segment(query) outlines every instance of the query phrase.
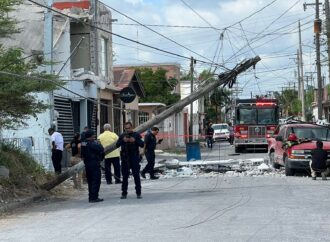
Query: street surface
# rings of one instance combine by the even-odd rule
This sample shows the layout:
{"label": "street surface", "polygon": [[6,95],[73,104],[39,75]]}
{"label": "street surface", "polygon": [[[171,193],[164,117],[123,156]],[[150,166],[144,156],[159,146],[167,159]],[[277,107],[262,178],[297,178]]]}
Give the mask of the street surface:
{"label": "street surface", "polygon": [[[142,191],[143,199],[136,199],[134,191],[134,182],[130,180],[129,192],[127,200],[120,200],[120,185],[106,185],[103,179],[99,196],[105,199],[103,203],[92,204],[87,202],[87,190],[83,191],[80,195],[66,198],[46,200],[34,204],[0,220],[0,241],[178,241],[330,241],[330,196],[329,181],[318,180],[313,182],[310,177],[302,176],[295,177],[275,176],[269,174],[261,176],[227,176],[223,173],[212,173],[182,178],[177,177],[167,178],[162,177],[158,180],[142,179]],[[266,153],[251,153],[243,155],[254,157],[263,157]],[[226,144],[220,145],[228,148],[227,153],[234,149]],[[219,152],[215,148],[211,153]]]}

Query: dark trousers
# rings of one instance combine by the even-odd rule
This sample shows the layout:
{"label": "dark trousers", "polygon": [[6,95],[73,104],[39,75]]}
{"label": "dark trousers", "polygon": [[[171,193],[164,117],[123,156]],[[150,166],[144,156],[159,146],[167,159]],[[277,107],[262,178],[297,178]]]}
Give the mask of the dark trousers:
{"label": "dark trousers", "polygon": [[129,173],[131,169],[134,178],[136,194],[139,195],[141,194],[141,190],[140,171],[140,166],[138,158],[136,161],[128,162],[122,159],[121,167],[122,173],[122,178],[123,176],[122,183],[122,193],[123,195],[127,195],[128,185],[128,183]]}
{"label": "dark trousers", "polygon": [[61,172],[61,165],[62,155],[62,151],[60,150],[53,150],[52,153],[52,161],[55,172],[55,173],[60,174]]}
{"label": "dark trousers", "polygon": [[211,148],[212,150],[213,146],[213,137],[207,137],[206,139],[208,148]]}
{"label": "dark trousers", "polygon": [[146,155],[147,163],[147,164],[143,170],[142,173],[146,173],[149,172],[150,176],[150,177],[154,177],[154,173],[155,157],[155,153],[153,152],[146,152],[145,157]]}
{"label": "dark trousers", "polygon": [[116,182],[120,182],[121,177],[120,168],[120,161],[119,157],[113,157],[111,158],[107,158],[104,160],[105,170],[105,176],[107,183],[112,183],[112,177],[111,168],[111,164],[113,165],[114,169],[114,177]]}
{"label": "dark trousers", "polygon": [[99,198],[99,193],[101,181],[101,171],[99,162],[95,161],[90,161],[86,162],[85,161],[86,176],[88,184],[89,196],[89,200],[94,200]]}
{"label": "dark trousers", "polygon": [[229,141],[230,144],[232,145],[234,141],[234,137],[230,136]]}

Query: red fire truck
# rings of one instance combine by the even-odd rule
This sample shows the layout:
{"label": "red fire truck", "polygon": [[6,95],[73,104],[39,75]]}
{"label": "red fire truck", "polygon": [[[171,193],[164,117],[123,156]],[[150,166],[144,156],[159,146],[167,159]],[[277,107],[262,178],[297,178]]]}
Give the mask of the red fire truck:
{"label": "red fire truck", "polygon": [[236,153],[240,152],[244,149],[267,149],[268,147],[267,139],[272,135],[279,122],[279,107],[277,99],[261,98],[257,98],[255,99],[237,99],[235,104],[234,127],[234,144]]}

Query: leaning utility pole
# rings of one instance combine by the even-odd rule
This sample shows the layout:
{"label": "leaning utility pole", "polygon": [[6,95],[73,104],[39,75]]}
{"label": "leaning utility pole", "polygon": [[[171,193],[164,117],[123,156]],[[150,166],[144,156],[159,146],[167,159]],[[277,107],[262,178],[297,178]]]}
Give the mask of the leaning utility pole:
{"label": "leaning utility pole", "polygon": [[[260,57],[256,56],[239,64],[234,68],[223,73],[218,76],[218,80],[207,84],[198,89],[196,92],[192,93],[169,108],[136,128],[135,129],[136,132],[141,133],[162,121],[172,115],[181,111],[185,107],[190,104],[194,101],[215,89],[220,85],[227,84],[231,87],[235,81],[237,76],[241,73],[245,71],[249,68],[256,65],[260,61]],[[80,162],[66,171],[57,176],[55,180],[45,184],[41,187],[47,190],[50,190],[70,177],[78,171],[84,167],[84,163]],[[112,144],[112,145],[105,147],[105,153],[107,154],[116,149],[116,144]]]}
{"label": "leaning utility pole", "polygon": [[301,34],[301,30],[300,21],[298,22],[299,34],[299,52],[300,76],[300,91],[302,107],[302,121],[306,121],[305,107],[304,82],[303,62],[302,51]]}
{"label": "leaning utility pole", "polygon": [[[189,142],[192,142],[193,140],[193,108],[193,101],[190,105],[190,114],[189,131]],[[194,89],[193,84],[194,86],[194,59],[195,58],[191,57],[190,70],[191,75],[190,96],[193,93]]]}

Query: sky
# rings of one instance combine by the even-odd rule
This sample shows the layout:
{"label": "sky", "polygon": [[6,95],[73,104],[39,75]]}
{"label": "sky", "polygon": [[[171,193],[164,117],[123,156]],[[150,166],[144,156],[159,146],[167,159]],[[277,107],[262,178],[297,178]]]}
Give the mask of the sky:
{"label": "sky", "polygon": [[[299,46],[298,21],[301,21],[303,52],[304,72],[316,79],[316,73],[312,74],[309,72],[316,72],[315,61],[315,51],[313,27],[313,23],[315,16],[315,6],[308,6],[305,11],[303,5],[305,1],[299,0],[197,0],[101,0],[112,9],[113,27],[113,33],[174,54],[168,54],[113,35],[114,65],[125,64],[179,63],[183,72],[189,72],[190,56],[198,60],[195,66],[195,76],[197,77],[202,70],[212,70],[215,74],[219,74],[225,70],[211,64],[217,63],[231,69],[239,62],[259,55],[262,59],[257,65],[255,70],[251,69],[237,77],[239,97],[247,97],[266,94],[272,91],[280,91],[284,88],[297,86],[296,70],[297,72],[296,55]],[[323,65],[321,74],[327,77],[327,66]],[[323,46],[321,60],[325,59],[326,54],[325,47]],[[324,19],[323,5],[320,9],[320,18]],[[315,84],[311,80],[308,85]],[[200,60],[208,63],[200,63]]]}

